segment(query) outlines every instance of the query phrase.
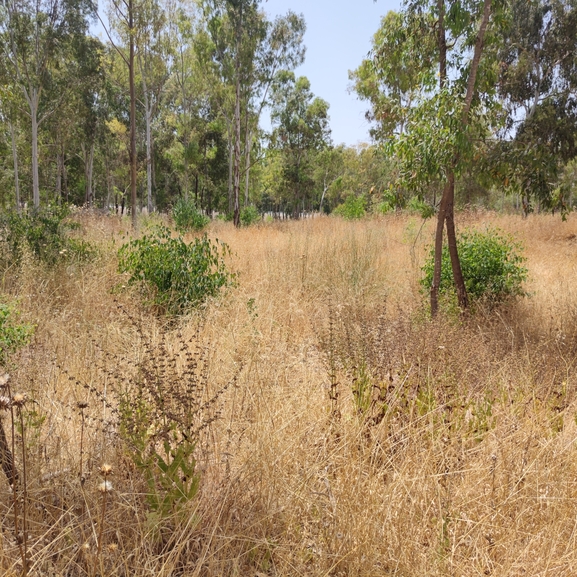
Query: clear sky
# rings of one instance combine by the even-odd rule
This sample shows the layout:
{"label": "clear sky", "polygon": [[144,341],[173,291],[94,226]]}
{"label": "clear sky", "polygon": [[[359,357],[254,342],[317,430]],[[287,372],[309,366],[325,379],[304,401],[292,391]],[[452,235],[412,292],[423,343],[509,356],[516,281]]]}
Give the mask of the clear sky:
{"label": "clear sky", "polygon": [[261,5],[270,16],[283,15],[289,10],[303,14],[307,25],[305,44],[307,48],[305,63],[295,71],[297,75],[304,75],[310,80],[313,93],[330,103],[329,111],[333,142],[351,145],[369,141],[368,124],[364,117],[366,103],[360,102],[354,93],[348,94],[348,71],[357,68],[370,50],[372,37],[379,27],[381,17],[391,10],[399,10],[400,0],[310,0],[268,0]]}

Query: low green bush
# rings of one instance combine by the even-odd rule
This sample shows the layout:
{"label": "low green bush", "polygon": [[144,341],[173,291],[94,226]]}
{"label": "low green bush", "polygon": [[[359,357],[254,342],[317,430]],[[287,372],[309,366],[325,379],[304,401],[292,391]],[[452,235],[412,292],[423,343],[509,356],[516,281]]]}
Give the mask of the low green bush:
{"label": "low green bush", "polygon": [[432,217],[435,213],[434,207],[428,204],[418,197],[414,195],[410,200],[407,205],[408,210],[410,211],[419,213],[423,219],[427,219]]}
{"label": "low green bush", "polygon": [[193,199],[179,198],[173,207],[172,212],[172,216],[176,230],[183,233],[193,230],[199,231],[206,227],[210,221],[210,219],[199,211]]}
{"label": "low green bush", "polygon": [[65,205],[44,207],[20,214],[14,211],[8,212],[0,215],[0,236],[4,260],[9,263],[19,262],[26,250],[36,259],[46,264],[52,265],[61,260],[88,260],[96,255],[96,249],[89,243],[81,239],[71,237],[69,233],[80,228],[79,224],[70,219],[70,209]]}
{"label": "low green bush", "polygon": [[[521,246],[509,236],[498,230],[491,228],[483,232],[473,230],[465,231],[457,236],[457,244],[464,280],[469,297],[472,302],[482,298],[493,303],[501,302],[511,297],[526,295],[522,285],[527,278],[527,270],[523,265],[526,259],[521,255]],[[442,295],[455,293],[452,270],[448,246],[444,244],[442,256],[442,271],[439,291]],[[424,276],[421,282],[424,289],[429,290],[432,283],[434,267],[434,245],[430,251],[428,259],[423,268]]]}
{"label": "low green bush", "polygon": [[5,366],[11,354],[28,344],[33,332],[33,327],[28,324],[20,322],[19,317],[20,313],[14,305],[3,302],[0,302],[0,366]]}
{"label": "low green bush", "polygon": [[247,206],[243,207],[240,213],[240,221],[242,226],[250,226],[260,221],[261,219],[260,213],[256,207],[252,205]]}
{"label": "low green bush", "polygon": [[362,196],[357,197],[351,194],[347,197],[345,201],[333,210],[333,214],[340,216],[347,220],[359,219],[365,216],[366,210],[366,199]]}
{"label": "low green bush", "polygon": [[226,244],[212,241],[205,235],[187,244],[180,236],[172,237],[170,229],[159,225],[149,234],[123,245],[119,250],[119,272],[129,274],[129,284],[140,284],[148,300],[169,314],[181,314],[194,307],[201,305],[210,297],[216,296],[221,288],[231,285],[234,281],[235,275],[227,270],[224,258],[230,251]]}

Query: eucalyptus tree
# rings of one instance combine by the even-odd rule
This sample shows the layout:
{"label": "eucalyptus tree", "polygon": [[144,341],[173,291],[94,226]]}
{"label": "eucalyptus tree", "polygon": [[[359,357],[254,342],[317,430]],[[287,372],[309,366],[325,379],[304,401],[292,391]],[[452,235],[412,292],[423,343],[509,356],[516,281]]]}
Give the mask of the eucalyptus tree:
{"label": "eucalyptus tree", "polygon": [[294,72],[282,71],[277,74],[272,87],[272,99],[271,120],[273,128],[270,145],[280,151],[282,158],[282,173],[285,190],[290,196],[294,217],[298,218],[307,198],[314,185],[313,174],[315,155],[330,144],[330,132],[328,111],[329,105],[326,101],[313,95],[309,80],[305,77],[296,78]]}
{"label": "eucalyptus tree", "polygon": [[[495,79],[491,77],[491,67],[487,66],[479,76],[479,68],[495,4],[499,10],[502,3],[498,0],[404,0],[404,11],[383,21],[382,34],[376,35],[372,58],[354,73],[358,94],[373,104],[372,114],[379,122],[389,151],[398,160],[401,185],[418,192],[435,180],[444,182],[443,193],[438,210],[435,243],[435,267],[431,289],[431,312],[433,316],[437,313],[444,227],[446,226],[451,262],[460,308],[467,309],[468,300],[457,250],[454,219],[455,177],[471,164],[475,143],[487,128],[486,116],[492,105],[491,94]],[[495,37],[491,32],[488,37],[493,42]],[[478,83],[485,90],[479,91]]]}
{"label": "eucalyptus tree", "polygon": [[[107,26],[99,13],[98,17],[104,29],[113,48],[126,66],[128,72],[129,102],[130,145],[129,152],[130,178],[130,198],[132,227],[136,229],[137,223],[137,159],[136,136],[136,89],[135,85],[136,53],[136,0],[110,0],[109,11],[109,20],[113,26]],[[127,55],[124,41],[128,46]],[[115,31],[117,38],[112,38]]]}
{"label": "eucalyptus tree", "polygon": [[496,48],[498,67],[498,92],[506,118],[500,137],[490,151],[487,161],[499,185],[523,195],[523,207],[528,210],[532,196],[543,206],[554,208],[557,203],[563,211],[564,198],[554,195],[563,166],[577,155],[577,62],[575,58],[577,51],[577,3],[572,0],[510,0],[508,19],[502,33],[502,41]]}
{"label": "eucalyptus tree", "polygon": [[0,13],[0,48],[2,55],[3,65],[13,80],[14,85],[23,95],[30,120],[31,138],[32,191],[34,207],[38,207],[40,203],[40,190],[38,156],[38,134],[40,125],[57,110],[59,105],[68,96],[68,88],[74,77],[69,71],[74,66],[62,66],[63,61],[73,65],[77,56],[77,51],[87,31],[87,19],[92,10],[92,3],[88,0],[5,0]]}
{"label": "eucalyptus tree", "polygon": [[278,71],[282,69],[292,69],[300,65],[304,60],[305,49],[303,43],[303,38],[306,27],[303,17],[292,12],[271,22],[259,8],[258,0],[210,0],[205,3],[207,26],[213,45],[214,60],[217,65],[216,71],[221,85],[219,89],[222,114],[226,121],[230,144],[230,169],[229,176],[230,204],[236,226],[240,225],[240,192],[243,125],[244,129],[245,185],[245,203],[248,197],[252,147],[262,112],[269,103],[271,87]]}
{"label": "eucalyptus tree", "polygon": [[152,211],[152,184],[153,178],[152,153],[153,145],[152,124],[159,107],[164,89],[169,76],[169,69],[167,62],[172,58],[172,46],[165,8],[156,0],[141,0],[136,11],[136,52],[141,84],[145,117],[146,137],[147,204],[148,213]]}

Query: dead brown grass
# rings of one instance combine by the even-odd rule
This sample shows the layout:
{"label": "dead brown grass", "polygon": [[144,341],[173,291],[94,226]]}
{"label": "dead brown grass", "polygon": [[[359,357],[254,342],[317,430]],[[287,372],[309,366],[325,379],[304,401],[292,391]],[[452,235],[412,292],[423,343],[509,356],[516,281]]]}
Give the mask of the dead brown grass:
{"label": "dead brown grass", "polygon": [[[326,218],[237,230],[224,223],[213,223],[210,233],[232,246],[231,266],[239,273],[239,284],[202,313],[169,325],[142,309],[133,294],[112,290],[123,280],[116,273],[115,251],[127,226],[117,220],[83,215],[87,237],[101,247],[101,257],[94,263],[48,271],[32,263],[4,276],[4,293],[18,297],[25,318],[37,325],[34,341],[22,354],[12,375],[13,390],[27,392],[35,401],[28,404],[29,516],[30,575],[183,575],[373,576],[577,575],[577,375],[577,217],[562,223],[558,217],[532,216],[527,219],[491,214],[462,214],[459,222],[476,227],[495,225],[523,241],[528,259],[530,297],[502,309],[463,320],[448,318],[432,323],[424,315],[417,279],[434,228],[406,215],[352,223]],[[146,484],[117,433],[113,374],[139,366],[146,351],[129,316],[141,323],[153,350],[164,337],[177,348],[192,339],[206,349],[210,364],[207,387],[213,391],[237,374],[237,381],[219,398],[220,418],[208,427],[197,448],[201,484],[197,498],[165,521],[164,533],[145,505]],[[18,575],[20,564],[7,481],[0,478],[0,565],[4,575]],[[96,560],[102,498],[99,469],[104,462],[112,464],[114,490],[107,499],[101,558]],[[83,463],[84,482],[79,481],[81,417],[77,402],[87,401]],[[331,380],[339,395],[331,401]]]}

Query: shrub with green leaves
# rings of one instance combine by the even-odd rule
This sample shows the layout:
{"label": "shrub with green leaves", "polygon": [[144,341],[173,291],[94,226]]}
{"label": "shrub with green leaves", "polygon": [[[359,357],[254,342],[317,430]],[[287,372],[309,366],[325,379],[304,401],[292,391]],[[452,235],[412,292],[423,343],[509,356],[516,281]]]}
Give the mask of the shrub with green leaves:
{"label": "shrub with green leaves", "polygon": [[240,221],[242,226],[250,226],[260,221],[261,217],[256,207],[252,205],[247,206],[243,207],[240,213]]}
{"label": "shrub with green leaves", "polygon": [[20,313],[13,305],[5,303],[0,303],[0,366],[5,366],[11,354],[23,347],[27,345],[33,333],[33,327],[25,323],[21,323],[18,318]]}
{"label": "shrub with green leaves", "polygon": [[32,210],[21,214],[14,211],[2,214],[0,218],[0,237],[2,244],[2,251],[4,259],[9,262],[19,262],[25,251],[29,251],[36,259],[47,264],[52,265],[61,260],[88,260],[96,254],[94,247],[84,240],[70,237],[70,232],[79,229],[80,225],[70,219],[70,211],[68,207],[64,206],[50,206]]}
{"label": "shrub with green leaves", "polygon": [[[527,277],[527,270],[523,265],[526,259],[521,255],[521,246],[509,236],[496,229],[489,229],[483,232],[471,230],[460,233],[457,237],[457,245],[465,284],[470,300],[474,301],[482,298],[494,303],[501,302],[511,297],[525,295],[523,284]],[[442,272],[439,290],[441,294],[450,294],[455,292],[451,263],[448,247],[445,243],[442,255]],[[432,283],[434,267],[434,245],[422,270],[425,276],[421,281],[423,288],[429,290]]]}
{"label": "shrub with green leaves", "polygon": [[188,245],[180,236],[172,237],[170,229],[159,225],[149,234],[123,245],[119,250],[119,272],[129,274],[129,284],[140,284],[149,301],[169,314],[181,314],[204,303],[208,298],[216,296],[221,288],[231,285],[234,281],[235,275],[227,270],[224,258],[230,252],[227,245],[218,241],[212,242],[206,235],[193,239]]}
{"label": "shrub with green leaves", "polygon": [[208,225],[210,219],[199,211],[193,199],[179,198],[173,207],[172,212],[172,216],[176,230],[183,233],[193,230],[201,230]]}
{"label": "shrub with green leaves", "polygon": [[434,207],[428,204],[421,199],[417,196],[413,196],[410,200],[407,207],[410,211],[419,213],[423,219],[427,219],[432,217],[435,213]]}
{"label": "shrub with green leaves", "polygon": [[346,198],[345,202],[341,204],[334,209],[333,214],[340,216],[347,220],[359,219],[365,216],[366,210],[366,199],[362,196],[358,197],[351,194]]}

